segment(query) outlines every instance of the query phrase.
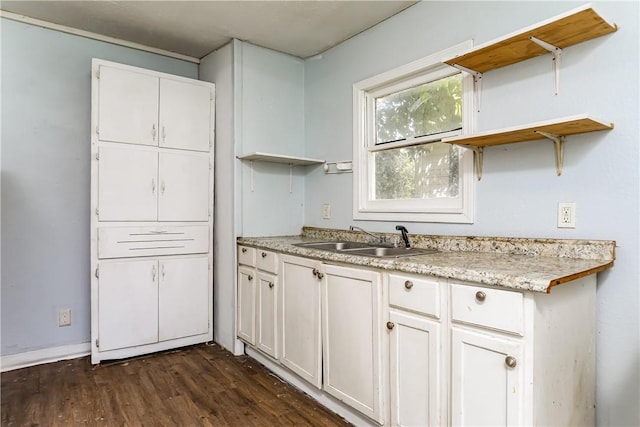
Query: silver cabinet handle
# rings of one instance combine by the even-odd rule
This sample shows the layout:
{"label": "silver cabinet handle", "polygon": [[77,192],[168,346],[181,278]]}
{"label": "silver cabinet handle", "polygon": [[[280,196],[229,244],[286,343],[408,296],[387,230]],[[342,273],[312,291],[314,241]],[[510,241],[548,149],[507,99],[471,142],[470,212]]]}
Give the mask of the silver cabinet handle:
{"label": "silver cabinet handle", "polygon": [[262,258],[263,258],[267,257],[267,253],[266,252],[262,252],[261,254]]}
{"label": "silver cabinet handle", "polygon": [[155,282],[156,278],[156,268],[155,263],[152,267],[152,281]]}
{"label": "silver cabinet handle", "polygon": [[152,194],[155,195],[156,187],[155,179],[153,177],[152,179]]}
{"label": "silver cabinet handle", "polygon": [[407,290],[409,290],[413,287],[413,283],[411,281],[407,280],[408,281],[405,281],[404,285]]}
{"label": "silver cabinet handle", "polygon": [[392,322],[390,321],[389,320],[386,324],[387,329],[392,330],[395,326],[396,325]]}
{"label": "silver cabinet handle", "polygon": [[318,273],[319,273],[317,269],[315,268],[312,269],[312,274],[317,277]]}
{"label": "silver cabinet handle", "polygon": [[484,292],[480,291],[477,291],[475,297],[478,302],[484,302],[486,298],[486,294]]}
{"label": "silver cabinet handle", "polygon": [[505,363],[508,367],[512,368],[516,367],[517,363],[517,361],[515,357],[511,356],[507,356],[505,359]]}
{"label": "silver cabinet handle", "polygon": [[156,126],[155,122],[152,126],[152,140],[155,141],[156,135]]}
{"label": "silver cabinet handle", "polygon": [[162,280],[164,281],[165,277],[165,264],[162,264],[161,273]]}
{"label": "silver cabinet handle", "polygon": [[162,138],[164,144],[166,140],[166,130],[164,124],[162,127]]}
{"label": "silver cabinet handle", "polygon": [[252,275],[248,275],[248,280],[251,281],[253,280],[253,276]]}
{"label": "silver cabinet handle", "polygon": [[273,282],[269,282],[269,287],[271,290],[274,286],[274,283]]}
{"label": "silver cabinet handle", "polygon": [[165,184],[164,180],[162,180],[161,183],[160,190],[162,195],[164,195],[166,187]]}
{"label": "silver cabinet handle", "polygon": [[247,249],[245,248],[243,248],[241,249],[242,253],[246,253],[247,251]]}
{"label": "silver cabinet handle", "polygon": [[317,276],[318,279],[322,279],[324,276],[324,274],[318,271]]}

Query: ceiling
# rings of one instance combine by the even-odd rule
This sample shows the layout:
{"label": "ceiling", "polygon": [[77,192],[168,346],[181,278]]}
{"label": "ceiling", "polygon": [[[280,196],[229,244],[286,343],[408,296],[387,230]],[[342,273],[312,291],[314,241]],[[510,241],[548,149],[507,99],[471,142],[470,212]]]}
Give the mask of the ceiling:
{"label": "ceiling", "polygon": [[195,58],[200,58],[226,44],[234,38],[303,58],[314,56],[338,44],[413,5],[417,1],[327,1],[317,0],[295,1],[188,1],[184,0],[162,1],[3,1],[0,6],[2,10],[37,19],[184,55]]}

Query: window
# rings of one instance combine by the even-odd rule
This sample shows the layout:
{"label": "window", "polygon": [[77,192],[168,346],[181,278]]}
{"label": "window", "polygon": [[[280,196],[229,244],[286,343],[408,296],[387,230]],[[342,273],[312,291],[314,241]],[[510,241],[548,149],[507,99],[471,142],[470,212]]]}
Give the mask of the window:
{"label": "window", "polygon": [[473,99],[472,78],[451,67],[441,63],[441,59],[461,52],[471,47],[471,41],[407,65],[360,82],[354,86],[354,219],[472,223],[473,219],[473,153],[469,150],[440,142],[442,138],[460,134],[471,129]]}

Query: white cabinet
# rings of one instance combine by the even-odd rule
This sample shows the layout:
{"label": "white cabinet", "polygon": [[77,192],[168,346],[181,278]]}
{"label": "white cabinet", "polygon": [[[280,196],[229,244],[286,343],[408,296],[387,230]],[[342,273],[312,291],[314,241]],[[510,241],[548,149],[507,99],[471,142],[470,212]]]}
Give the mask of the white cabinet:
{"label": "white cabinet", "polygon": [[149,145],[187,150],[208,151],[210,147],[211,105],[211,90],[209,85],[168,78],[119,66],[104,64],[99,66],[98,123],[96,131],[102,141]]}
{"label": "white cabinet", "polygon": [[258,251],[254,248],[238,246],[238,314],[237,319],[238,329],[237,336],[246,343],[253,346],[275,359],[279,358],[278,343],[279,338],[277,317],[279,302],[278,269],[278,257],[275,253],[262,250]]}
{"label": "white cabinet", "polygon": [[159,260],[159,286],[158,302],[159,308],[159,342],[183,337],[206,334],[209,328],[209,321],[208,316],[211,300],[208,289],[209,263],[207,256],[173,259],[167,258]]}
{"label": "white cabinet", "polygon": [[157,145],[159,93],[159,78],[144,72],[140,72],[115,66],[99,65],[96,71],[99,77],[99,83],[97,97],[97,110],[99,115],[95,131],[99,136],[100,140],[105,141],[150,145]]}
{"label": "white cabinet", "polygon": [[485,333],[453,327],[451,337],[452,362],[451,371],[451,409],[453,425],[476,426],[509,426],[522,425],[522,401],[523,397],[522,382],[522,345],[519,341]]}
{"label": "white cabinet", "polygon": [[157,276],[157,260],[128,260],[124,261],[102,263],[99,271],[98,302],[98,309],[100,315],[98,348],[105,351],[158,342],[158,299]]}
{"label": "white cabinet", "polygon": [[282,338],[281,349],[281,363],[317,388],[321,388],[322,384],[321,310],[320,303],[321,277],[318,277],[318,270],[321,266],[320,262],[304,258],[289,256],[282,256],[281,282],[282,290],[281,323]]}
{"label": "white cabinet", "polygon": [[127,146],[117,146],[112,145],[99,147],[97,160],[98,176],[98,221],[207,221],[209,216],[209,207],[211,198],[209,181],[210,171],[210,162],[208,154],[191,152],[167,152]]}
{"label": "white cabinet", "polygon": [[325,391],[371,418],[381,423],[385,422],[382,407],[383,389],[384,385],[382,369],[381,284],[380,273],[372,271],[324,264],[317,275],[326,277],[322,287],[323,387]]}
{"label": "white cabinet", "polygon": [[256,322],[255,318],[256,306],[256,286],[255,269],[247,266],[238,266],[238,298],[237,333],[238,337],[248,344],[255,345],[255,326]]}
{"label": "white cabinet", "polygon": [[442,349],[442,327],[440,318],[441,306],[441,289],[446,286],[445,282],[423,276],[389,274],[389,321],[387,325],[390,337],[389,350],[391,425],[398,426],[442,426],[446,417],[442,388],[442,382],[447,376],[443,374]]}
{"label": "white cabinet", "polygon": [[449,403],[451,424],[460,426],[501,425],[593,425],[595,413],[595,274],[554,288],[550,294],[490,288],[470,283],[450,283],[450,361],[450,377],[451,399]]}
{"label": "white cabinet", "polygon": [[257,277],[257,286],[256,317],[257,321],[256,328],[256,347],[263,352],[277,359],[278,357],[278,320],[277,316],[278,304],[278,294],[277,277],[276,275],[258,271]]}
{"label": "white cabinet", "polygon": [[151,259],[132,259],[102,262],[98,271],[98,308],[100,316],[98,349],[106,351],[150,344],[177,338],[207,333],[208,327],[209,299],[208,282],[209,272],[207,256],[194,257]]}
{"label": "white cabinet", "polygon": [[96,59],[92,63],[91,166],[91,340],[92,362],[129,357],[212,340],[213,294],[213,156],[214,84]]}

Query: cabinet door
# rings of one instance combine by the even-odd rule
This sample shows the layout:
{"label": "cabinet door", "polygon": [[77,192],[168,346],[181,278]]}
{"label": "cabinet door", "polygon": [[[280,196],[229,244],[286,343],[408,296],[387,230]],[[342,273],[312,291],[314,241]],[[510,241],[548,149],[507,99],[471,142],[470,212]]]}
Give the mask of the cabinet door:
{"label": "cabinet door", "polygon": [[209,199],[214,195],[210,194],[209,177],[210,179],[209,156],[204,154],[188,152],[160,152],[159,157],[159,182],[158,221],[208,221],[209,213]]}
{"label": "cabinet door", "polygon": [[282,343],[281,360],[282,364],[315,386],[320,388],[322,383],[321,367],[322,363],[321,344],[320,281],[314,272],[320,266],[319,262],[302,258],[283,256],[281,273],[282,299],[281,315],[282,323]]}
{"label": "cabinet door", "polygon": [[180,81],[160,78],[160,108],[159,112],[160,126],[160,147],[205,151],[209,151],[210,146],[211,106],[211,88],[207,86]]}
{"label": "cabinet door", "polygon": [[255,345],[255,324],[256,302],[256,288],[255,284],[257,280],[255,276],[255,269],[239,265],[238,270],[238,338],[252,345]]}
{"label": "cabinet door", "polygon": [[413,314],[391,310],[389,316],[392,328],[390,332],[390,354],[391,424],[395,426],[438,426],[443,425],[442,418],[441,379],[440,336],[441,326],[437,321]]}
{"label": "cabinet door", "polygon": [[382,424],[381,395],[383,384],[381,370],[381,338],[382,328],[380,310],[380,281],[378,272],[328,265],[324,265],[323,269],[326,275],[326,281],[323,285],[322,300],[323,342],[323,388],[330,394]]}
{"label": "cabinet door", "polygon": [[278,357],[277,346],[278,342],[277,325],[278,291],[277,278],[275,275],[259,272],[257,275],[258,280],[257,295],[257,331],[256,344],[259,349],[269,355],[277,359]]}
{"label": "cabinet door", "polygon": [[157,201],[158,181],[157,170],[158,154],[153,151],[128,147],[99,147],[98,176],[98,199],[99,221],[155,221],[157,217]]}
{"label": "cabinet door", "polygon": [[100,140],[105,141],[150,145],[158,145],[158,105],[159,79],[150,75],[102,65],[100,65],[98,107],[98,132]]}
{"label": "cabinet door", "polygon": [[98,296],[99,350],[105,351],[153,343],[158,342],[158,291],[157,287],[158,267],[156,259],[115,262],[104,262],[99,264]]}
{"label": "cabinet door", "polygon": [[209,307],[213,302],[209,293],[209,262],[207,256],[193,258],[165,259],[159,260],[159,340],[161,341],[207,333],[209,328]]}
{"label": "cabinet door", "polygon": [[[452,397],[451,408],[452,424],[464,426],[508,426],[522,425],[522,350],[521,342],[484,333],[452,327],[452,340],[451,393]],[[515,363],[514,367],[507,366],[510,363]]]}

